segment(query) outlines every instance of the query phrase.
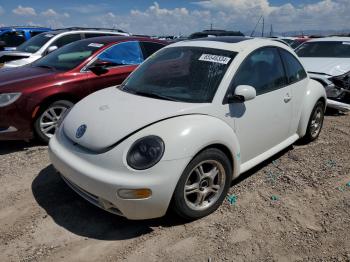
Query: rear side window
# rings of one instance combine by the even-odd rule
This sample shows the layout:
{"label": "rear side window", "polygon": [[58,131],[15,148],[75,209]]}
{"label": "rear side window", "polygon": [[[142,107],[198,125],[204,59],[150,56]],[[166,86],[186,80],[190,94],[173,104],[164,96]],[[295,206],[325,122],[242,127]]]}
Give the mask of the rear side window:
{"label": "rear side window", "polygon": [[257,95],[260,95],[283,87],[287,84],[287,80],[285,74],[281,58],[276,48],[272,47],[265,47],[267,48],[262,48],[255,51],[246,58],[237,72],[234,81],[234,86],[243,85],[249,85],[255,88]]}
{"label": "rear side window", "polygon": [[52,45],[53,46],[57,46],[59,48],[65,45],[76,41],[81,40],[81,35],[79,34],[69,34],[71,35],[66,35],[61,37],[55,41]]}
{"label": "rear side window", "polygon": [[109,48],[99,55],[98,58],[99,60],[111,63],[117,66],[118,65],[137,65],[143,62],[143,56],[138,42],[134,41],[132,42],[125,42],[117,44]]}
{"label": "rear side window", "polygon": [[279,49],[286,68],[287,76],[289,84],[290,83],[294,83],[302,80],[306,78],[308,76],[307,75],[303,67],[297,59],[291,54],[289,52],[282,49]]}
{"label": "rear side window", "polygon": [[164,47],[165,45],[159,43],[147,42],[141,42],[142,49],[143,49],[144,56],[145,60],[147,58],[157,51]]}

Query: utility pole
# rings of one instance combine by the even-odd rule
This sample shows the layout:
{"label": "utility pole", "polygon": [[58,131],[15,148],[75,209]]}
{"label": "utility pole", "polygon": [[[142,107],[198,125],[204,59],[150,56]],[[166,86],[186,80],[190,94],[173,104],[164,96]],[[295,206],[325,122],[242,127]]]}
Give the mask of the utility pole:
{"label": "utility pole", "polygon": [[211,22],[210,30],[213,30],[213,24]]}
{"label": "utility pole", "polygon": [[274,36],[273,35],[273,25],[271,23],[270,32],[270,37]]}

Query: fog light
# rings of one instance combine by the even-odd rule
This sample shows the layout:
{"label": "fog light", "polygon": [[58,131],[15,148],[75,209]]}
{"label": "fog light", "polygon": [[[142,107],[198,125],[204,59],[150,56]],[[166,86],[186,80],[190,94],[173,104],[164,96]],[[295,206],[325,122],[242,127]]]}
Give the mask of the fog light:
{"label": "fog light", "polygon": [[118,192],[119,197],[123,198],[124,199],[143,199],[148,198],[152,195],[152,191],[150,189],[144,188],[142,189],[120,189]]}

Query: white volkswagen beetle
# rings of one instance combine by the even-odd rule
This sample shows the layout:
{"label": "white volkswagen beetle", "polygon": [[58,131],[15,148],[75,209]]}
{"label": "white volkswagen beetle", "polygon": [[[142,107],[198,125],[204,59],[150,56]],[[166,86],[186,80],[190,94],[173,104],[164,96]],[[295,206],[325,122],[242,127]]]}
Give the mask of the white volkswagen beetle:
{"label": "white volkswagen beetle", "polygon": [[232,180],[301,138],[310,141],[317,138],[321,130],[326,102],[325,89],[317,82],[310,79],[293,51],[283,44],[274,41],[258,39],[223,37],[205,40],[184,41],[165,47],[145,61],[121,86],[108,88],[97,92],[80,101],[67,115],[50,143],[49,150],[52,162],[69,186],[88,201],[108,211],[132,219],[145,219],[163,216],[170,207],[186,219],[196,219],[207,215],[216,210],[225,198]]}

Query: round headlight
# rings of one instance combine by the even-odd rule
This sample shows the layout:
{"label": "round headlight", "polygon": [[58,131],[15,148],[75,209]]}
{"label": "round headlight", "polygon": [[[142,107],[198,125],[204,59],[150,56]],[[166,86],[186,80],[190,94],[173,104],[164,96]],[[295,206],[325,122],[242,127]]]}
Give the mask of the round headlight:
{"label": "round headlight", "polygon": [[128,165],[134,169],[138,170],[142,170],[147,169],[153,166],[160,161],[164,153],[164,148],[165,148],[163,140],[157,136],[148,136],[140,139],[135,142],[131,147],[128,152],[127,157],[127,161]]}

